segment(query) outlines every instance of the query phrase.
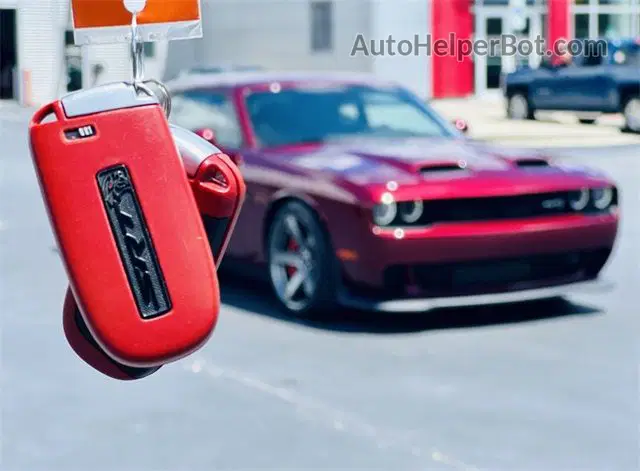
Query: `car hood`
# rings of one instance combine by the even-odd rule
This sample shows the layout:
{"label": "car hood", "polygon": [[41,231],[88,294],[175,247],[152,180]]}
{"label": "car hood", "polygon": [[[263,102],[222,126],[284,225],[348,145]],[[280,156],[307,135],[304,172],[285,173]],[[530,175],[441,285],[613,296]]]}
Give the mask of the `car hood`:
{"label": "car hood", "polygon": [[282,163],[298,172],[309,174],[315,178],[327,178],[357,186],[384,187],[390,182],[406,188],[429,187],[432,193],[451,193],[453,184],[458,192],[462,194],[466,184],[470,193],[477,193],[480,186],[485,186],[483,192],[512,193],[517,185],[517,192],[538,191],[584,185],[587,180],[602,181],[604,176],[583,168],[570,168],[552,163],[549,155],[530,149],[506,148],[468,139],[438,138],[439,139],[357,140],[302,147],[273,150],[269,152]]}

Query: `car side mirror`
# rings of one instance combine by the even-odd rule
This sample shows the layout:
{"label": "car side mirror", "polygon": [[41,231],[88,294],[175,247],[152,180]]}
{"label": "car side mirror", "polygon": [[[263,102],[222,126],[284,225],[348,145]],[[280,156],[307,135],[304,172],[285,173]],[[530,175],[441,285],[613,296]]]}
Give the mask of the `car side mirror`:
{"label": "car side mirror", "polygon": [[468,134],[469,130],[469,128],[468,124],[465,120],[461,119],[455,119],[454,121],[453,119],[453,124],[456,128],[459,131],[465,134]]}

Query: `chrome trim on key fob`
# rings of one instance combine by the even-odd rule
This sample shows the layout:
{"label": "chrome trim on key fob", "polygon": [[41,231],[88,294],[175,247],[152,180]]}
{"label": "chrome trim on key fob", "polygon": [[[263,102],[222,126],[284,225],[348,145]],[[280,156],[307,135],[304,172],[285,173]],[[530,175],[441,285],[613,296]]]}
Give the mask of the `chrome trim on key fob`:
{"label": "chrome trim on key fob", "polygon": [[214,154],[221,153],[221,150],[206,140],[195,134],[185,129],[170,123],[170,129],[179,152],[182,158],[186,172],[189,177],[193,177],[202,163],[210,156]]}
{"label": "chrome trim on key fob", "polygon": [[137,92],[132,84],[123,82],[102,85],[94,88],[75,91],[61,98],[61,102],[66,116],[70,118],[114,110],[148,105],[159,104],[158,98],[154,95],[150,95]]}

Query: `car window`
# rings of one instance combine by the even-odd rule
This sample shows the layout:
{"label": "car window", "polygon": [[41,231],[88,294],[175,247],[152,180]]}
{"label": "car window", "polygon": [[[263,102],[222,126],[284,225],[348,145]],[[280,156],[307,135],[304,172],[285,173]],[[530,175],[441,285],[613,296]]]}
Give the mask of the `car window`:
{"label": "car window", "polygon": [[428,119],[424,119],[424,113],[420,108],[412,106],[407,106],[406,102],[391,94],[372,92],[363,95],[363,104],[369,126],[376,129],[389,129],[397,132],[420,135],[429,135],[438,134],[439,130],[439,126],[435,121]]}
{"label": "car window", "polygon": [[250,120],[259,143],[264,146],[293,145],[306,142],[322,142],[349,137],[451,137],[458,135],[439,117],[417,98],[404,89],[396,88],[380,88],[356,85],[312,87],[302,85],[276,91],[253,92],[246,99]]}
{"label": "car window", "polygon": [[581,45],[582,53],[574,57],[574,65],[582,67],[594,67],[602,65],[606,62],[606,50],[603,49],[601,44],[590,40],[582,40]]}
{"label": "car window", "polygon": [[236,148],[242,146],[242,133],[232,100],[226,94],[204,90],[182,92],[172,96],[172,108],[169,121],[179,126],[192,130],[208,128],[214,130],[216,142],[225,147]]}

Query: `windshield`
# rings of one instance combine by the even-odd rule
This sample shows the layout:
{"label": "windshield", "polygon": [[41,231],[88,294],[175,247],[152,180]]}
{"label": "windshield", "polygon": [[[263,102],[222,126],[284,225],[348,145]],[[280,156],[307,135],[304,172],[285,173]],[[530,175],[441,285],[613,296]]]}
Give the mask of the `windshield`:
{"label": "windshield", "polygon": [[287,88],[276,91],[252,92],[246,99],[250,119],[256,136],[260,144],[267,147],[322,142],[350,137],[452,137],[457,134],[443,120],[411,94],[400,88],[384,89],[358,85],[349,85],[329,88]]}

